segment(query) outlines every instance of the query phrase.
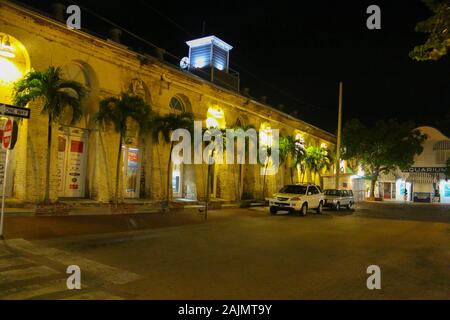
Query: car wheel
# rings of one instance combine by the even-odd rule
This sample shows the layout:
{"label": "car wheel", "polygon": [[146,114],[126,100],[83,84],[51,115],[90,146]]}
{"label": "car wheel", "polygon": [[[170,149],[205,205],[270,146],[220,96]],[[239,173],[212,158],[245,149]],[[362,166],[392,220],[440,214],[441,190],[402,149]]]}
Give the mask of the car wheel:
{"label": "car wheel", "polygon": [[322,200],[319,204],[318,208],[316,210],[317,214],[322,214],[323,205]]}
{"label": "car wheel", "polygon": [[299,212],[300,215],[305,216],[307,215],[308,207],[307,203],[304,203],[301,208]]}
{"label": "car wheel", "polygon": [[352,208],[353,203],[351,202],[350,201],[347,207],[350,211]]}
{"label": "car wheel", "polygon": [[340,210],[340,203],[338,202],[335,207],[335,210],[338,211]]}
{"label": "car wheel", "polygon": [[276,207],[270,207],[270,214],[272,215],[276,215],[278,210],[277,209]]}

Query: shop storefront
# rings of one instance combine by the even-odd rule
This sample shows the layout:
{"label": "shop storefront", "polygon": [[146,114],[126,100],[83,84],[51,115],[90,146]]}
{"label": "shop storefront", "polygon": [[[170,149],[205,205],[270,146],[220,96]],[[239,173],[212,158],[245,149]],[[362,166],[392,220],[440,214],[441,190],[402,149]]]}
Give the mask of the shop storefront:
{"label": "shop storefront", "polygon": [[390,174],[381,176],[375,194],[386,200],[408,201],[430,203],[450,203],[450,180],[446,179],[445,175],[447,158],[450,159],[450,139],[445,136],[435,128],[429,127],[419,127],[418,129],[423,133],[427,135],[427,139],[423,145],[423,152],[419,155],[415,157],[414,163],[411,167],[401,171],[399,170]]}

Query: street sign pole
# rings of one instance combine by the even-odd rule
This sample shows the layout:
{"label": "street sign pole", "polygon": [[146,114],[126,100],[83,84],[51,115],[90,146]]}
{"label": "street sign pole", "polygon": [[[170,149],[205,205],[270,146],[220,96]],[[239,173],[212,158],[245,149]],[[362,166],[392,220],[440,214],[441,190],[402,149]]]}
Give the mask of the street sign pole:
{"label": "street sign pole", "polygon": [[2,195],[1,213],[0,216],[0,239],[3,239],[3,230],[4,218],[5,198],[6,191],[7,175],[8,166],[9,162],[9,158],[10,150],[8,149],[7,148],[6,155],[3,178]]}
{"label": "street sign pole", "polygon": [[[13,120],[7,119],[10,125],[7,132],[4,129],[3,132],[2,144],[4,149],[6,149],[6,157],[5,161],[3,178],[3,182],[2,191],[3,189],[0,217],[0,239],[4,239],[3,232],[4,218],[5,200],[6,194],[7,174],[9,159],[10,149],[13,149],[17,140],[17,126]],[[19,107],[11,105],[0,103],[0,115],[16,118],[29,119],[30,117],[30,108]],[[9,134],[6,137],[5,133]]]}
{"label": "street sign pole", "polygon": [[338,189],[340,188],[340,171],[341,141],[341,137],[342,115],[342,102],[343,88],[343,84],[341,81],[339,84],[339,94],[338,115],[338,120],[337,137],[336,156],[335,165],[336,169],[335,182],[335,188]]}

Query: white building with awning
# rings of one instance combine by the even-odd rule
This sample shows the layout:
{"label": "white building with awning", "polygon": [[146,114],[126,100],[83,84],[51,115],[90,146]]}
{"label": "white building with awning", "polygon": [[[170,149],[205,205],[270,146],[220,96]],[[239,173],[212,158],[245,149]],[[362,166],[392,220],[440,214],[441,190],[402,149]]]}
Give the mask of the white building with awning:
{"label": "white building with awning", "polygon": [[416,128],[428,136],[423,145],[423,152],[415,157],[414,164],[408,169],[387,174],[380,177],[377,187],[378,196],[386,200],[398,200],[420,202],[431,202],[450,203],[450,180],[445,178],[446,163],[450,156],[450,139],[433,127],[423,127]]}

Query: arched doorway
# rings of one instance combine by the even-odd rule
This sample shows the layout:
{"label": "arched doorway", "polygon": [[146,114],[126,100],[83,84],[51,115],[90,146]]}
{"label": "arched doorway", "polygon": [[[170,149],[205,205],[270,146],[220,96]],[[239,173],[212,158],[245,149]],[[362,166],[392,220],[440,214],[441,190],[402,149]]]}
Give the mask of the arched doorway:
{"label": "arched doorway", "polygon": [[[206,124],[206,128],[211,129],[226,129],[226,124],[224,112],[219,106],[212,106],[208,108],[205,122]],[[215,163],[216,161],[212,165],[208,165],[207,184],[209,192],[209,197],[215,198],[220,195],[220,184],[218,172],[218,164]],[[211,155],[214,157],[215,155]]]}
{"label": "arched doorway", "polygon": [[[196,175],[191,168],[184,164],[175,164],[175,162],[172,166],[172,170],[171,174],[172,178],[172,195],[173,199],[179,199],[183,198],[191,200],[196,197],[195,182],[191,181],[196,179],[191,178]],[[189,99],[184,95],[179,93],[173,96],[172,96],[169,102],[169,107],[171,112],[176,114],[180,114],[186,112],[191,112],[192,108]]]}
{"label": "arched doorway", "polygon": [[79,123],[75,124],[71,124],[72,114],[70,110],[66,110],[59,121],[58,132],[58,168],[57,172],[58,184],[58,198],[84,198],[87,194],[87,176],[88,168],[89,140],[90,132],[87,125],[89,117],[93,114],[93,110],[89,110],[95,102],[93,100],[93,80],[89,73],[88,69],[80,62],[73,61],[65,65],[61,68],[64,79],[75,81],[83,85],[87,93],[82,102],[83,113],[83,117]]}
{"label": "arched doorway", "polygon": [[[30,71],[30,59],[27,50],[20,41],[8,34],[0,32],[0,104],[13,104],[13,90],[15,82],[19,80]],[[15,153],[26,155],[27,124],[24,121],[19,127],[18,141],[15,149],[9,152],[9,163],[6,176],[5,196],[10,197],[13,191],[13,181],[25,181],[25,177],[17,177],[14,179],[15,172],[17,167],[17,172],[25,172],[27,168],[19,168],[19,166],[24,166],[24,162],[16,162]],[[0,185],[3,185],[3,178],[5,175],[5,169],[6,151],[0,148]],[[20,188],[22,195],[26,193],[25,183],[16,189],[16,194]],[[0,126],[3,127],[3,123],[8,119],[5,117],[0,117]],[[0,188],[0,196],[3,192],[3,188]]]}

